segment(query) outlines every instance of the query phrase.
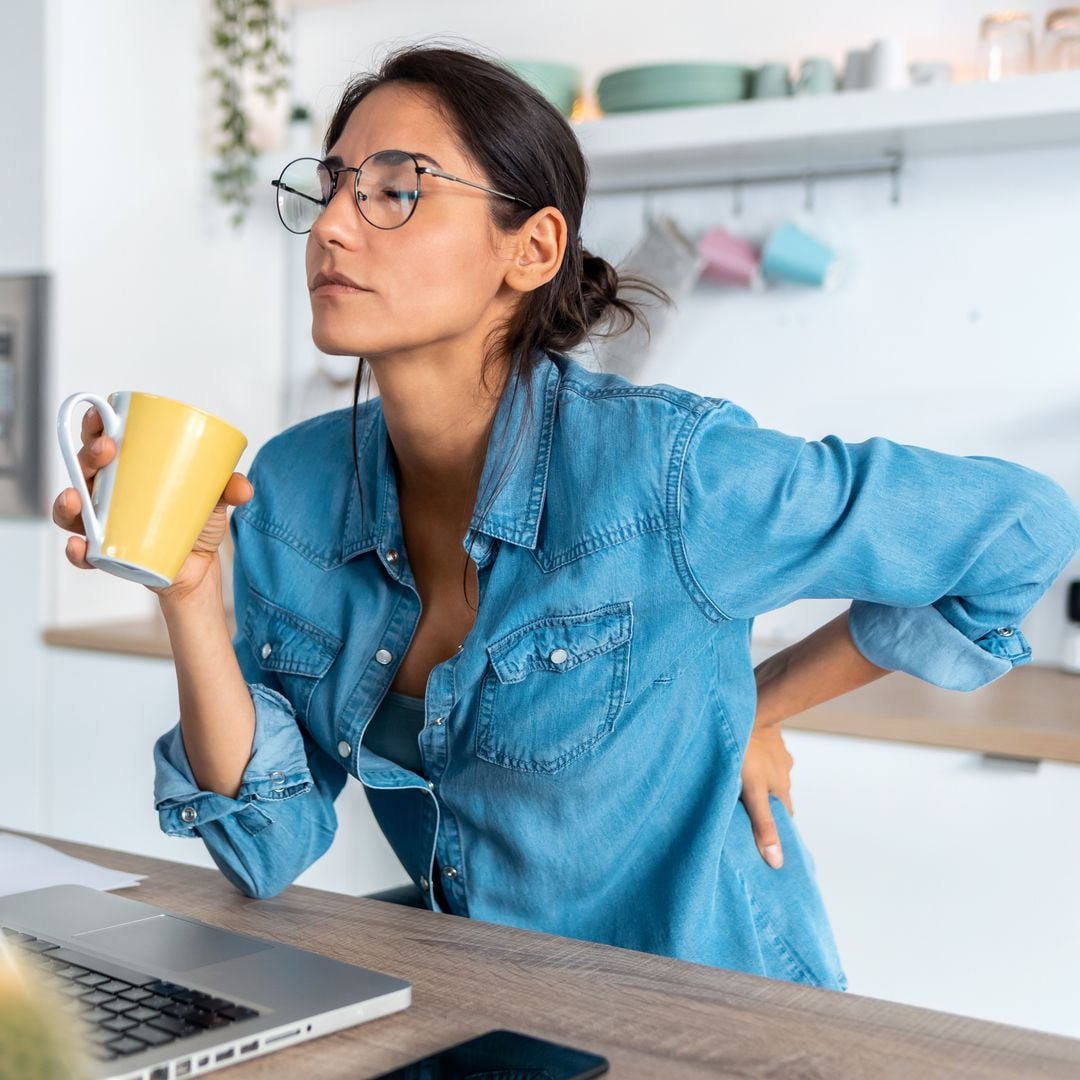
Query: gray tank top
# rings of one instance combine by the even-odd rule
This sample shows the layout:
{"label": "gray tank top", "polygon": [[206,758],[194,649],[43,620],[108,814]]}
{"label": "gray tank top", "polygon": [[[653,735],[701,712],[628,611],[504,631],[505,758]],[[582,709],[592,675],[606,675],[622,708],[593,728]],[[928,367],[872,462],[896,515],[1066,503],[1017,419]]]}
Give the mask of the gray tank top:
{"label": "gray tank top", "polygon": [[424,699],[388,690],[366,729],[362,741],[363,745],[372,752],[422,776],[424,775],[417,737],[423,726],[425,710]]}

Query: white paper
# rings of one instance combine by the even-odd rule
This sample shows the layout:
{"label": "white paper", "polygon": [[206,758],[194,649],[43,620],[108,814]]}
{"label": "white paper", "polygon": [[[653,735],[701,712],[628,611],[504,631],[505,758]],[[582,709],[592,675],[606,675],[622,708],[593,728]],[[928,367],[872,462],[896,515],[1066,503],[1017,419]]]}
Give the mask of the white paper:
{"label": "white paper", "polygon": [[138,884],[145,875],[137,875],[111,869],[61,853],[47,845],[21,836],[0,832],[0,896],[56,885],[69,884],[82,885],[101,890],[122,888]]}

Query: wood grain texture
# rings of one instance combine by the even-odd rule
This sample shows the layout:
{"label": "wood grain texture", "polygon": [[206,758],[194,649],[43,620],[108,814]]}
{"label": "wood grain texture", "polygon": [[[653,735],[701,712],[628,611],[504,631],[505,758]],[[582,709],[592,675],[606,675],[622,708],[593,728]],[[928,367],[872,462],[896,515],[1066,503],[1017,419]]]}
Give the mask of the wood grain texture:
{"label": "wood grain texture", "polygon": [[1029,663],[976,690],[964,692],[943,689],[901,672],[894,672],[868,685],[806,711],[784,723],[792,728],[962,749],[1023,758],[1080,763],[1080,675]]}
{"label": "wood grain texture", "polygon": [[941,1077],[993,1080],[1003,1077],[1080,1077],[1080,1041],[851,994],[817,989],[638,952],[294,886],[272,900],[252,900],[241,895],[216,871],[35,836],[69,854],[149,877],[121,894],[230,929],[272,939],[389,973],[413,983],[413,1004],[403,1012],[230,1068],[229,1078],[313,1077],[360,1080],[495,1027],[508,1027],[603,1054],[611,1061],[613,1076],[632,1080],[662,1077],[888,1078]]}
{"label": "wood grain texture", "polygon": [[[785,726],[797,729],[1030,758],[1080,763],[1080,676],[1029,663],[977,690],[968,692],[948,691],[898,671],[784,721]],[[172,659],[165,623],[158,615],[148,619],[137,619],[44,630],[43,640],[50,645]],[[236,634],[233,611],[227,611],[231,633]]]}

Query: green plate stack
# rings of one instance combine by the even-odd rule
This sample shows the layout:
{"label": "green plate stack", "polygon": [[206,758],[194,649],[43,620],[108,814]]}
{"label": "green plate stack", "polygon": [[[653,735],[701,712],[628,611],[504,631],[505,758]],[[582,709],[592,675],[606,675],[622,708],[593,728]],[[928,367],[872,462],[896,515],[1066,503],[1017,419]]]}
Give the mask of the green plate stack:
{"label": "green plate stack", "polygon": [[527,60],[507,60],[506,65],[541,92],[564,116],[570,116],[576,101],[583,92],[583,75],[580,69],[562,63]]}
{"label": "green plate stack", "polygon": [[600,79],[597,88],[597,99],[603,113],[611,113],[729,103],[750,97],[752,68],[739,64],[700,62],[681,62],[632,67],[609,72]]}

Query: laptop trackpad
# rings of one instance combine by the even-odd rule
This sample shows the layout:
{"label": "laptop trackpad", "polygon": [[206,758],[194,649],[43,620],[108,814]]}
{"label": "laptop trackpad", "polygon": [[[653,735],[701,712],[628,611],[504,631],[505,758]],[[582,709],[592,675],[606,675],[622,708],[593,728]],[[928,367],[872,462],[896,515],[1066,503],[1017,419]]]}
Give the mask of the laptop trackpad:
{"label": "laptop trackpad", "polygon": [[96,950],[113,955],[117,961],[124,961],[141,969],[167,968],[176,971],[186,971],[255,953],[272,947],[272,945],[168,915],[158,915],[133,922],[77,935],[79,941]]}

